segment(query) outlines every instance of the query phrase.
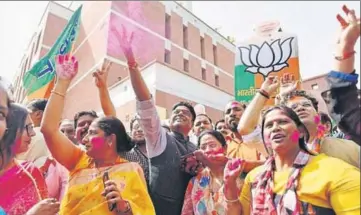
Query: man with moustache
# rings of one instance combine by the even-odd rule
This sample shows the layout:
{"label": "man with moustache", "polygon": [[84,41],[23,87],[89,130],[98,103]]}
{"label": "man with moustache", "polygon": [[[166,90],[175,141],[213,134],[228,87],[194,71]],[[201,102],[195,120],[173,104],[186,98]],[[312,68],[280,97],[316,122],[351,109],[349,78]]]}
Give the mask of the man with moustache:
{"label": "man with moustache", "polygon": [[75,132],[74,123],[73,121],[68,119],[63,119],[60,124],[59,129],[64,135],[76,145],[79,145],[75,137]]}
{"label": "man with moustache", "polygon": [[[154,99],[143,78],[132,51],[132,35],[127,35],[125,28],[121,34],[114,30],[119,40],[120,46],[127,60],[128,68],[130,79],[136,98],[136,107],[139,123],[144,133],[148,156],[151,161],[150,179],[149,192],[153,202],[157,215],[179,215],[181,213],[185,192],[189,181],[192,177],[197,168],[190,168],[187,160],[188,156],[194,158],[193,152],[197,149],[195,145],[189,141],[189,132],[191,131],[196,115],[193,107],[190,103],[182,101],[175,104],[171,109],[169,122],[170,132],[163,128],[157,110]],[[182,167],[185,162],[185,168]]]}
{"label": "man with moustache", "polygon": [[208,115],[204,114],[198,114],[194,122],[193,129],[192,128],[193,134],[192,132],[194,139],[191,141],[197,145],[196,143],[197,143],[199,135],[205,130],[212,130],[213,128],[212,121],[210,117]]}
{"label": "man with moustache", "polygon": [[87,134],[90,124],[98,117],[97,113],[94,111],[81,111],[77,113],[76,113],[74,117],[74,123],[75,133],[75,137],[78,143],[81,143],[83,139]]}
{"label": "man with moustache", "polygon": [[261,142],[257,142],[247,143],[243,141],[242,137],[238,131],[237,128],[240,120],[246,107],[246,104],[236,101],[230,101],[226,106],[224,119],[227,127],[231,130],[231,134],[227,136],[226,141],[227,139],[227,157],[232,158],[238,158],[243,159],[247,161],[246,165],[244,169],[244,173],[246,174],[254,168],[264,163],[264,159],[268,156],[267,152],[264,146]]}

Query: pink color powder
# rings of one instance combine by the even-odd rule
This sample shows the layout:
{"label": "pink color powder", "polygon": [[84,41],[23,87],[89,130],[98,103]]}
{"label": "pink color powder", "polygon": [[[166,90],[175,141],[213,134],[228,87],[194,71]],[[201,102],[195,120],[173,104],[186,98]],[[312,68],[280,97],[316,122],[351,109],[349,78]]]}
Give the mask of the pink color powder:
{"label": "pink color powder", "polygon": [[93,152],[94,150],[98,150],[102,148],[104,146],[105,142],[105,141],[104,137],[94,137],[90,139],[90,141],[92,144],[92,148]]}
{"label": "pink color powder", "polygon": [[[120,48],[119,44],[119,40],[114,32],[115,30],[122,36],[122,24],[127,32],[129,37],[133,31],[133,39],[132,46],[134,55],[137,61],[140,66],[156,59],[154,58],[164,51],[164,42],[157,37],[145,31],[121,17],[112,14],[110,18],[108,41],[107,50],[108,54],[117,57],[123,58],[123,54]],[[129,19],[133,20],[142,26],[155,32],[162,32],[164,23],[156,23],[155,20],[146,20],[144,16],[145,10],[142,5],[147,3],[146,2],[136,1],[129,1],[125,4],[115,4],[114,9],[117,11],[122,11],[126,10],[125,14]]]}
{"label": "pink color powder", "polygon": [[239,103],[237,102],[232,102],[231,104],[231,108],[238,107],[239,107]]}
{"label": "pink color powder", "polygon": [[317,124],[319,124],[321,120],[319,115],[316,115],[314,118],[314,122]]}
{"label": "pink color powder", "polygon": [[292,133],[291,138],[291,140],[298,143],[299,137],[300,139],[300,134],[298,130],[296,130]]}

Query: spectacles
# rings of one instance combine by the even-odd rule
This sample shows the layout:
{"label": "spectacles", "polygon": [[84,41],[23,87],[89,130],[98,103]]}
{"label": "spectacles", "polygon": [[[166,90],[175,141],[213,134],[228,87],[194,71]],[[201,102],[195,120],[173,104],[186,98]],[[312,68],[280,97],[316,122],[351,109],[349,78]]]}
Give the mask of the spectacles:
{"label": "spectacles", "polygon": [[25,125],[25,128],[29,137],[33,135],[35,133],[33,124],[27,124],[29,125]]}
{"label": "spectacles", "polygon": [[290,107],[291,109],[295,109],[299,106],[307,108],[305,107],[311,107],[312,105],[312,103],[307,101],[308,102],[293,103]]}

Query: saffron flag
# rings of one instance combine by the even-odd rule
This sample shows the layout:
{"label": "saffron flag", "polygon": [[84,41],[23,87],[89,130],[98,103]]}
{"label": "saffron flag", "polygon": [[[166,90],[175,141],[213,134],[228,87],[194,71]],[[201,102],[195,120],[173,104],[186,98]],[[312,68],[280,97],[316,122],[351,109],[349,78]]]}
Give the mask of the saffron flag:
{"label": "saffron flag", "polygon": [[56,72],[55,71],[55,56],[60,55],[58,54],[64,55],[70,53],[77,37],[78,36],[82,6],[80,6],[73,14],[68,23],[52,47],[49,52],[32,67],[29,71],[25,73],[23,80],[23,87],[25,88],[27,96],[27,100],[38,98],[47,98],[50,96],[50,92],[54,84]]}
{"label": "saffron flag", "polygon": [[[278,21],[269,21],[261,24],[255,28],[255,35],[242,43],[236,52],[235,79],[235,99],[238,101],[250,102],[257,91],[261,86],[267,76],[271,75],[281,77],[285,72],[293,75],[296,81],[300,81],[300,77],[298,53],[297,37],[293,34],[283,33]],[[267,105],[274,105],[274,99],[270,99],[267,103]]]}

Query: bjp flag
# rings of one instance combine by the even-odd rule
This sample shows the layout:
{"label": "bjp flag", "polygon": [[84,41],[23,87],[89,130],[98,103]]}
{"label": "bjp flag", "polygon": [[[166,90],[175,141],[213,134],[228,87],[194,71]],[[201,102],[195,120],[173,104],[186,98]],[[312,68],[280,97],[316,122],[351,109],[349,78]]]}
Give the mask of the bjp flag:
{"label": "bjp flag", "polygon": [[[300,81],[299,63],[298,52],[297,37],[292,34],[284,33],[280,27],[279,22],[275,21],[263,23],[255,28],[255,35],[242,43],[241,44],[236,52],[235,79],[235,99],[238,101],[250,102],[257,91],[261,86],[267,76],[271,75],[280,77],[285,73],[293,74],[296,81]],[[267,102],[267,105],[274,105],[274,95],[271,95],[272,99]]]}
{"label": "bjp flag", "polygon": [[53,87],[55,79],[55,56],[60,55],[58,54],[64,55],[70,53],[77,37],[78,36],[82,6],[80,6],[74,13],[66,26],[48,53],[33,66],[29,71],[24,74],[23,81],[23,86],[26,91],[28,101],[37,98],[47,98],[50,96],[50,92]]}

